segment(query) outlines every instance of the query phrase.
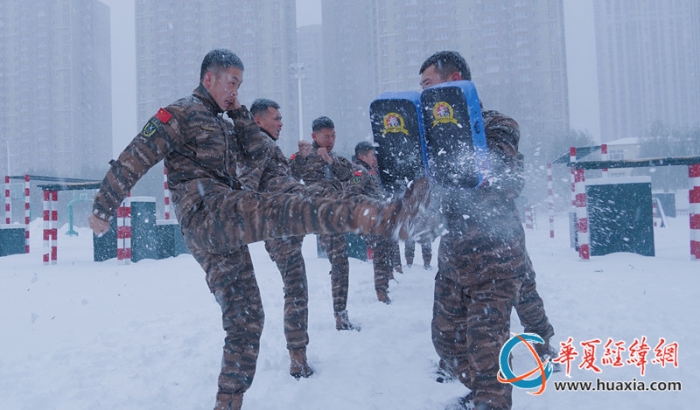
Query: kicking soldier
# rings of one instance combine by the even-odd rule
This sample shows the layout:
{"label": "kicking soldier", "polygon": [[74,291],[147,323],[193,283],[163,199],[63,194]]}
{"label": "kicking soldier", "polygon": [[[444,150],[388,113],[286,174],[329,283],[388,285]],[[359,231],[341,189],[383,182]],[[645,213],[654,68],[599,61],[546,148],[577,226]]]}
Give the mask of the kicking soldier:
{"label": "kicking soldier", "polygon": [[[362,194],[380,200],[386,200],[386,194],[376,173],[377,163],[374,147],[371,142],[363,141],[356,145],[353,177],[346,185],[346,193],[350,195],[358,195]],[[362,237],[373,252],[373,262],[375,289],[378,300],[389,305],[391,301],[388,295],[389,280],[393,278],[393,241],[389,238],[376,235],[366,235]]]}
{"label": "kicking soldier", "polygon": [[[254,376],[264,318],[263,308],[247,244],[273,238],[295,236],[315,233],[326,234],[352,232],[407,237],[414,231],[414,221],[428,201],[428,187],[425,179],[415,185],[402,201],[386,204],[363,197],[337,199],[302,193],[261,193],[250,189],[242,190],[238,178],[240,158],[247,146],[256,146],[255,140],[263,137],[248,110],[239,103],[238,90],[243,78],[243,63],[233,52],[218,48],[206,54],[201,66],[199,84],[192,94],[158,111],[111,165],[94,200],[92,214],[88,218],[88,223],[97,236],[110,230],[110,221],[122,201],[140,178],[157,163],[164,160],[175,211],[188,248],[205,272],[208,286],[222,309],[222,323],[226,334],[215,409],[220,410],[241,409],[244,392],[250,387]],[[222,116],[226,111],[233,124]]]}
{"label": "kicking soldier", "polygon": [[[308,327],[308,286],[304,259],[302,253],[303,236],[294,236],[286,238],[278,238],[266,240],[265,247],[273,262],[275,262],[281,274],[284,285],[284,332],[290,357],[290,374],[297,379],[310,376],[314,373],[307,360],[306,350],[309,342]],[[298,192],[304,187],[290,175],[288,160],[275,142],[279,139],[283,124],[279,104],[271,100],[262,98],[256,100],[251,104],[250,111],[256,124],[267,138],[263,139],[266,146],[247,150],[248,155],[244,155],[241,183],[243,187],[248,186],[261,192],[281,191],[286,192]],[[260,170],[269,170],[259,176]],[[250,152],[261,153],[251,156]]]}
{"label": "kicking soldier", "polygon": [[[299,152],[293,155],[290,164],[292,176],[306,185],[320,187],[335,192],[339,198],[343,193],[343,184],[350,180],[352,173],[352,163],[348,160],[333,151],[336,137],[333,120],[323,115],[312,122],[312,136],[313,144],[303,141],[299,142]],[[341,234],[319,235],[320,246],[327,254],[331,267],[331,278],[334,312],[337,330],[360,330],[353,325],[348,318],[347,303],[349,276],[349,265],[345,235]]]}

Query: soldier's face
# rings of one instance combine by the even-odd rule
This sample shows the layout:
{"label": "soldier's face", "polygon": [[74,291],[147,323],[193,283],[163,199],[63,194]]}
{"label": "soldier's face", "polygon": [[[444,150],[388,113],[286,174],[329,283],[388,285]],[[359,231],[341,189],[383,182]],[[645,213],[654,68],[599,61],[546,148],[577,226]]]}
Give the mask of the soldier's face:
{"label": "soldier's face", "polygon": [[243,80],[243,71],[234,67],[216,72],[210,71],[206,73],[202,82],[204,86],[212,96],[222,110],[225,111],[232,109],[237,105],[237,98],[238,90]]}
{"label": "soldier's face", "polygon": [[328,152],[331,152],[334,146],[336,136],[335,132],[333,128],[324,128],[312,133],[312,139],[321,147],[326,148]]}
{"label": "soldier's face", "polygon": [[367,152],[359,155],[359,159],[360,159],[371,167],[371,168],[376,169],[377,167],[377,162],[376,155],[374,150],[371,150]]}
{"label": "soldier's face", "polygon": [[269,107],[267,110],[256,115],[254,119],[257,125],[271,135],[274,140],[278,140],[283,126],[281,112],[280,114],[279,110],[273,107]]}
{"label": "soldier's face", "polygon": [[448,76],[444,77],[438,72],[435,65],[431,65],[425,69],[421,75],[421,79],[420,84],[423,90],[434,85],[439,84],[444,82],[462,80],[460,72],[454,72]]}

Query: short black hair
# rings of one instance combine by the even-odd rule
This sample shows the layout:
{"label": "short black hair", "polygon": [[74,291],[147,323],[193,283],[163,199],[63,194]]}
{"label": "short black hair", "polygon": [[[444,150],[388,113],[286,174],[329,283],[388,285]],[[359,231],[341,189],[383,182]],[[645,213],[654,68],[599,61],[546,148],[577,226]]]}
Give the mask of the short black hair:
{"label": "short black hair", "polygon": [[418,74],[422,74],[426,69],[432,65],[435,65],[437,71],[443,79],[455,72],[459,72],[463,80],[467,80],[471,81],[471,74],[470,69],[467,63],[458,51],[440,51],[435,53],[423,62]]}
{"label": "short black hair", "polygon": [[276,102],[272,100],[264,98],[259,98],[254,100],[249,110],[252,115],[255,116],[259,113],[266,111],[270,108],[280,109],[280,105]]}
{"label": "short black hair", "polygon": [[359,156],[365,154],[370,151],[373,151],[375,148],[373,143],[367,141],[363,141],[358,143],[355,147],[355,157],[359,159]]}
{"label": "short black hair", "polygon": [[329,118],[325,116],[323,116],[316,118],[312,123],[312,132],[316,132],[322,129],[327,129],[325,128],[334,129],[334,125],[333,121]]}
{"label": "short black hair", "polygon": [[213,49],[203,59],[200,71],[200,82],[202,81],[206,73],[210,71],[218,72],[219,70],[234,67],[244,71],[243,61],[234,53],[227,49]]}

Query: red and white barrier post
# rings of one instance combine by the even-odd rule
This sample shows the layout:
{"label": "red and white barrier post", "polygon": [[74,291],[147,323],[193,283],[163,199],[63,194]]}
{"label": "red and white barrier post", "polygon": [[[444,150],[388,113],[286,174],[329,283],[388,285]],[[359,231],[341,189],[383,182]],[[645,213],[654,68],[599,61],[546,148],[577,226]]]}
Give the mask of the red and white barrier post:
{"label": "red and white barrier post", "polygon": [[576,162],[576,148],[571,146],[570,151],[570,163],[572,164],[570,168],[571,176],[571,202],[573,210],[571,211],[576,212],[576,194],[575,183],[576,185],[575,177],[576,171],[573,164]]}
{"label": "red and white barrier post", "polygon": [[548,200],[549,228],[549,234],[550,238],[554,238],[554,206],[553,187],[553,183],[552,164],[548,162],[547,167],[547,178]]}
{"label": "red and white barrier post", "polygon": [[130,200],[129,198],[130,194],[128,194],[127,198],[122,202],[117,212],[117,259],[126,263],[129,263],[131,256],[131,213]]}
{"label": "red and white barrier post", "polygon": [[10,176],[5,176],[4,182],[5,210],[5,224],[9,226],[12,222],[11,204],[10,181]]}
{"label": "red and white barrier post", "polygon": [[689,178],[690,182],[689,197],[689,212],[690,234],[690,242],[691,260],[700,260],[700,164],[689,165]]}
{"label": "red and white barrier post", "polygon": [[532,205],[529,204],[525,206],[525,221],[526,229],[531,230],[533,230],[533,224],[532,209]]}
{"label": "red and white barrier post", "polygon": [[24,193],[25,223],[25,253],[30,253],[30,176],[25,174],[24,181],[25,181],[24,188]]}
{"label": "red and white barrier post", "polygon": [[660,226],[661,225],[660,220],[659,209],[658,211],[657,203],[655,199],[652,199],[652,207],[653,223],[653,227],[655,228]]}
{"label": "red and white barrier post", "polygon": [[43,255],[43,261],[44,265],[53,264],[57,264],[57,230],[58,218],[57,203],[58,193],[54,190],[43,190],[43,219],[44,223],[43,236],[43,245],[44,250]]}
{"label": "red and white barrier post", "polygon": [[164,178],[164,219],[166,220],[170,220],[170,195],[167,178],[167,170],[164,166],[163,172]]}
{"label": "red and white barrier post", "polygon": [[[608,161],[609,158],[608,153],[608,149],[607,144],[601,144],[601,157],[602,161]],[[608,175],[608,168],[603,168],[602,171],[602,177],[607,179]]]}
{"label": "red and white barrier post", "polygon": [[585,186],[585,173],[584,169],[575,169],[575,200],[578,238],[578,247],[580,259],[589,261],[590,257],[589,236],[588,225],[587,202]]}

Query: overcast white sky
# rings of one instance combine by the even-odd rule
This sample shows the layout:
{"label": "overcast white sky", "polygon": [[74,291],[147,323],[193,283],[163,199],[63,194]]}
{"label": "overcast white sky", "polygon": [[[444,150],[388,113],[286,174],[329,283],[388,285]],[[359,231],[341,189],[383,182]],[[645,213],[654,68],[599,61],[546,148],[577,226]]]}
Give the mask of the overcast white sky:
{"label": "overcast white sky", "polygon": [[[569,89],[570,117],[571,128],[579,130],[587,130],[595,140],[600,140],[600,131],[593,21],[593,0],[564,0],[566,31],[567,62]],[[134,0],[100,0],[110,6],[111,15],[112,59],[113,155],[117,156],[138,131],[140,126],[136,122],[136,84]],[[321,0],[296,0],[297,8],[297,27],[321,23]]]}

